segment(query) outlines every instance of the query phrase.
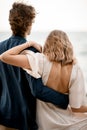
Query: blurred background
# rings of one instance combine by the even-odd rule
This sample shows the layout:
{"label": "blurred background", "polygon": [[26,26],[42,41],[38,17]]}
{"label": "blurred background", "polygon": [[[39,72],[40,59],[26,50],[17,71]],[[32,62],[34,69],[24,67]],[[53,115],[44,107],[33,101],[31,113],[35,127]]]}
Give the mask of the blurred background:
{"label": "blurred background", "polygon": [[86,91],[87,93],[87,0],[0,0],[1,4],[0,2],[0,41],[1,41],[7,38],[11,35],[11,32],[8,19],[9,13],[10,8],[11,8],[13,3],[16,2],[24,2],[28,4],[30,4],[34,6],[37,12],[37,15],[34,23],[32,29],[31,34],[28,38],[28,40],[34,40],[43,45],[46,38],[49,32],[54,29],[59,29],[64,31],[67,32],[68,35],[74,47],[75,54],[81,67],[82,68],[85,79]]}

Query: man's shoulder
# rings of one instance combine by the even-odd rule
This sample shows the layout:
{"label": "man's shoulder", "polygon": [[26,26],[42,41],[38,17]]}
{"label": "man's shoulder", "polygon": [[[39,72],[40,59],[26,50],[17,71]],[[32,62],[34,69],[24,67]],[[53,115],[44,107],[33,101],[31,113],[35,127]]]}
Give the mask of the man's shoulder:
{"label": "man's shoulder", "polygon": [[26,39],[21,37],[16,36],[12,36],[7,39],[1,42],[0,43],[0,49],[2,48],[6,48],[4,49],[6,50],[12,47],[23,43],[26,42]]}
{"label": "man's shoulder", "polygon": [[4,52],[5,50],[5,45],[7,44],[8,40],[8,39],[5,40],[0,42],[0,54]]}
{"label": "man's shoulder", "polygon": [[4,40],[0,41],[0,47],[6,45],[4,44],[8,43],[11,38],[10,36],[9,38],[8,38]]}

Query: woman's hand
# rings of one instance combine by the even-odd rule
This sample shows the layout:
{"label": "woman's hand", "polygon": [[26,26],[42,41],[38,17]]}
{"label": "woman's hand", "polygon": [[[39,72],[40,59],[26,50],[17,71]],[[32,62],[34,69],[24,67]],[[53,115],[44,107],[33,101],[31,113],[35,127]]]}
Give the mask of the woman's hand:
{"label": "woman's hand", "polygon": [[42,46],[39,44],[33,41],[30,41],[26,43],[29,45],[30,48],[31,46],[35,48],[40,52],[42,52]]}

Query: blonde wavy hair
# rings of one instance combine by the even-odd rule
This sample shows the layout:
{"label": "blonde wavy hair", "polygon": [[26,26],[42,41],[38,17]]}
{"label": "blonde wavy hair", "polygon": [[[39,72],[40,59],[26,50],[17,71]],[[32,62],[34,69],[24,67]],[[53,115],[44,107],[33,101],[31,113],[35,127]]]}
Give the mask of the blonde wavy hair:
{"label": "blonde wavy hair", "polygon": [[48,36],[45,42],[45,44],[43,48],[43,53],[47,56],[50,61],[52,61],[61,62],[63,65],[66,64],[73,62],[73,47],[70,41],[69,40],[69,39],[66,33],[60,30],[53,30]]}

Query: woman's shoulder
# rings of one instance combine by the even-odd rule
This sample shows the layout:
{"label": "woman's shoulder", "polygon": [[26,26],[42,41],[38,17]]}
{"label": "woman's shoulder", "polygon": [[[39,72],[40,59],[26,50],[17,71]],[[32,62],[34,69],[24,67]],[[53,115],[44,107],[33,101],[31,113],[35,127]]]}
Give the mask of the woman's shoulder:
{"label": "woman's shoulder", "polygon": [[73,63],[73,67],[72,72],[73,70],[76,74],[78,72],[76,71],[82,72],[81,66],[80,66],[78,62],[77,61],[74,65]]}
{"label": "woman's shoulder", "polygon": [[75,83],[73,82],[79,81],[79,84],[82,80],[82,83],[84,79],[83,72],[78,62],[74,64],[73,65],[70,79],[70,84]]}

